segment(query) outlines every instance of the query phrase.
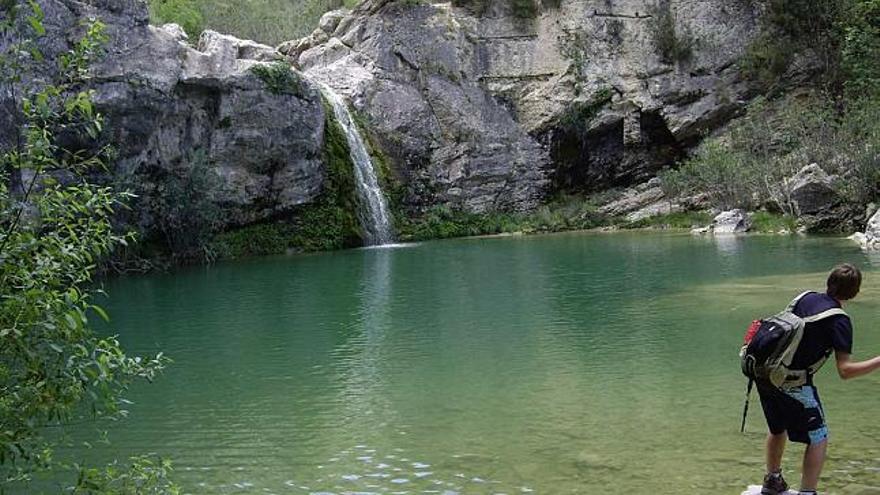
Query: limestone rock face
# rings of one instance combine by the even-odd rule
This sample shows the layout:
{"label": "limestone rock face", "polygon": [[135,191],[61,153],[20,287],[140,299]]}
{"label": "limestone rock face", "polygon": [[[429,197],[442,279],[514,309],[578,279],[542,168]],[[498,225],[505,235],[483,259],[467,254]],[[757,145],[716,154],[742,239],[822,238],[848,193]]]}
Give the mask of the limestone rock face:
{"label": "limestone rock face", "polygon": [[[748,2],[671,0],[661,12],[653,0],[562,0],[556,8],[545,7],[535,18],[519,18],[509,10],[509,2],[491,1],[481,17],[446,3],[428,4],[382,0],[368,0],[340,18],[335,12],[310,38],[281,46],[308,75],[326,83],[348,97],[369,122],[373,132],[411,185],[412,200],[423,204],[446,203],[477,211],[499,207],[528,208],[552,189],[591,191],[643,182],[677,158],[703,134],[731,120],[750,97],[750,88],[741,78],[735,62],[758,31],[757,13]],[[659,15],[672,15],[679,41],[703,40],[678,60],[670,60],[655,47],[655,26]]]}
{"label": "limestone rock face", "polygon": [[661,187],[661,182],[659,178],[654,178],[648,182],[626,189],[615,199],[599,208],[599,212],[603,214],[617,217],[624,216],[628,222],[635,222],[649,217],[681,211],[681,206],[676,202],[669,200],[665,195]]}
{"label": "limestone rock face", "polygon": [[477,57],[476,46],[470,38],[473,32],[461,25],[449,5],[381,5],[367,2],[341,19],[324,17],[321,26],[336,26],[329,39],[302,52],[297,61],[308,76],[330,86],[345,96],[366,119],[371,132],[395,165],[397,173],[408,186],[408,203],[416,208],[440,204],[477,212],[497,210],[523,210],[536,206],[546,192],[549,157],[538,141],[517,123],[512,112],[482,86],[474,66]]}
{"label": "limestone rock face", "polygon": [[[43,50],[51,61],[79,36],[82,22],[93,15],[105,22],[110,40],[106,47],[106,53],[94,69],[95,105],[105,117],[106,141],[114,144],[117,156],[114,180],[133,187],[141,196],[134,208],[135,221],[144,231],[154,228],[156,222],[154,204],[174,180],[186,184],[196,172],[209,175],[200,183],[209,189],[193,192],[205,195],[220,208],[220,226],[244,224],[276,216],[318,196],[325,178],[321,155],[325,114],[316,87],[304,79],[297,94],[272,94],[250,68],[281,57],[274,48],[208,31],[201,36],[196,49],[186,43],[186,36],[178,26],[168,25],[158,28],[149,25],[146,3],[136,0],[104,0],[85,2],[74,0],[41,0],[46,16],[48,35],[43,42]],[[0,144],[12,137],[13,126],[1,125]]]}

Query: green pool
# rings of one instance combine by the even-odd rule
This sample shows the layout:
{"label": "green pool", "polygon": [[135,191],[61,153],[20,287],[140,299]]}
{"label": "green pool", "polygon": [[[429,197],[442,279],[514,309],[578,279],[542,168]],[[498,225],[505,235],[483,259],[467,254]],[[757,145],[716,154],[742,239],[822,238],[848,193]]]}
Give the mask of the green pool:
{"label": "green pool", "polygon": [[[847,240],[805,237],[718,238],[638,232],[473,239],[241,262],[151,276],[118,279],[107,284],[113,329],[132,353],[164,351],[176,361],[154,385],[140,384],[130,391],[130,419],[110,429],[110,443],[60,454],[97,463],[149,451],[174,459],[175,479],[190,493],[358,494],[375,493],[503,494],[644,493],[652,494],[737,493],[762,476],[763,417],[755,404],[744,436],[739,431],[745,381],[738,371],[737,353],[742,334],[752,317],[778,310],[801,288],[821,288],[826,270],[839,261],[853,261],[868,271],[863,294],[847,308],[856,322],[855,349],[859,357],[880,353],[880,274],[870,273],[873,262]],[[880,375],[843,384],[829,365],[818,380],[830,421],[831,447],[822,487],[832,493],[880,493]],[[799,448],[788,455],[790,468],[798,466]],[[90,438],[88,427],[75,436]]]}

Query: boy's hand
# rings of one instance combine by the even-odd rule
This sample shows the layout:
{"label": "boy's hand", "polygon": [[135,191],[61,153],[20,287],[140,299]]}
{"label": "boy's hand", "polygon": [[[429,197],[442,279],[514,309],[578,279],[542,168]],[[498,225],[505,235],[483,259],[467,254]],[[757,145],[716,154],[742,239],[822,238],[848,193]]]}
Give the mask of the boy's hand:
{"label": "boy's hand", "polygon": [[835,354],[838,373],[840,377],[846,380],[866,375],[880,368],[880,356],[864,361],[856,362],[851,360],[851,354],[836,350]]}

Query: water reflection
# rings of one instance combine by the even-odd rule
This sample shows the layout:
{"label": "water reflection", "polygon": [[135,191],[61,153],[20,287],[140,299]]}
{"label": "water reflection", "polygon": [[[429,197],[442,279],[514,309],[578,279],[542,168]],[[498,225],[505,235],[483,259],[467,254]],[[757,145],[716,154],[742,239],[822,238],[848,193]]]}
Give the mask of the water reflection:
{"label": "water reflection", "polygon": [[717,235],[713,235],[712,238],[716,247],[720,253],[726,256],[735,256],[741,252],[744,241],[744,236],[737,234],[719,234]]}

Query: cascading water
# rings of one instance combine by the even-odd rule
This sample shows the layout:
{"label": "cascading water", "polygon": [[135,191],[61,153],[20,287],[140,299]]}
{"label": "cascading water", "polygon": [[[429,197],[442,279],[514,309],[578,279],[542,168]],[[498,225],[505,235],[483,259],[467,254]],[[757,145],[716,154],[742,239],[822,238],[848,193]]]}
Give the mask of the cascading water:
{"label": "cascading water", "polygon": [[386,201],[377,179],[373,165],[362,138],[342,97],[325,84],[320,84],[322,92],[333,108],[336,120],[341,126],[345,133],[354,167],[355,180],[361,207],[357,213],[363,229],[366,244],[374,246],[388,244],[393,242],[392,227]]}

